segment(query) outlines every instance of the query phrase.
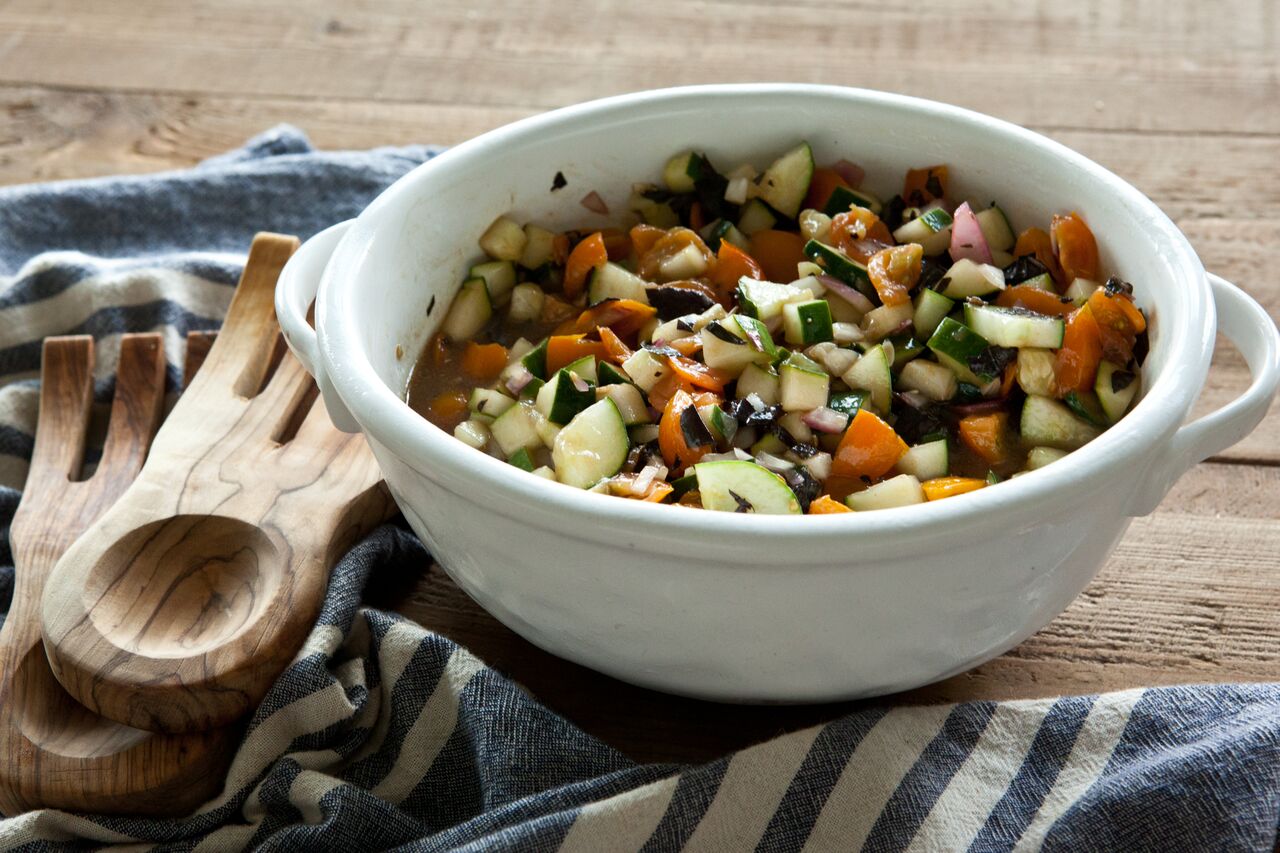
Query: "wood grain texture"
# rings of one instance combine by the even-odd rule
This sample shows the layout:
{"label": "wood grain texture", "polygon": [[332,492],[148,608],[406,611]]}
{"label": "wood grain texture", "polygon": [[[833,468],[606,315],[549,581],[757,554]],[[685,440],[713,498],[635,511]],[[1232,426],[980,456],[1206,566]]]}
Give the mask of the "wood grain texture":
{"label": "wood grain texture", "polygon": [[193,732],[230,724],[252,709],[310,632],[326,589],[329,569],[350,544],[387,516],[393,506],[362,436],[337,432],[316,398],[313,381],[291,355],[282,354],[272,301],[277,275],[297,244],[296,238],[259,234],[222,328],[199,369],[157,435],[141,473],[114,505],[61,557],[47,581],[41,614],[46,651],[56,679],[86,708],[123,724],[150,731]]}
{"label": "wood grain texture", "polygon": [[127,335],[121,340],[115,392],[103,454],[91,478],[79,479],[92,388],[93,346],[89,337],[55,338],[44,343],[39,426],[28,478],[10,530],[16,573],[14,597],[0,636],[0,741],[0,812],[10,816],[34,808],[47,807],[104,812],[174,814],[188,811],[215,792],[239,732],[233,727],[179,736],[153,734],[98,716],[77,703],[57,682],[47,661],[40,631],[40,605],[47,575],[67,548],[123,493],[141,468],[159,420],[164,392],[164,359],[160,334]]}

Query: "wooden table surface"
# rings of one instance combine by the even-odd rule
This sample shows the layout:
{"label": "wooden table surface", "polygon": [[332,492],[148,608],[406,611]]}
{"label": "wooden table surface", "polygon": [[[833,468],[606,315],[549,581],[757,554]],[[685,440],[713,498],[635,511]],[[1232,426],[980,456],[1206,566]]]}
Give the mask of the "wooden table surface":
{"label": "wooden table surface", "polygon": [[[1084,153],[1127,179],[1157,202],[1189,237],[1208,268],[1240,284],[1279,317],[1280,163],[1280,8],[1271,0],[1187,3],[1159,0],[1011,3],[980,0],[891,4],[825,0],[568,4],[556,0],[388,2],[157,2],[153,0],[0,0],[0,184],[182,167],[229,148],[279,121],[297,124],[322,148],[354,148],[415,142],[454,143],[535,111],[630,90],[688,83],[769,80],[857,85],[940,99],[1026,125]],[[1065,613],[1015,650],[970,672],[891,702],[1046,696],[1150,685],[1280,678],[1280,415],[1275,407],[1263,425],[1239,445],[1187,474],[1155,513],[1137,521],[1100,575]],[[575,722],[638,759],[698,760],[845,711],[850,705],[797,708],[728,707],[666,697],[619,683],[543,654],[498,625],[449,582],[438,567],[423,566],[421,576],[371,590],[370,598],[460,641]],[[1232,348],[1221,344],[1200,410],[1225,402],[1247,384],[1247,369]]]}

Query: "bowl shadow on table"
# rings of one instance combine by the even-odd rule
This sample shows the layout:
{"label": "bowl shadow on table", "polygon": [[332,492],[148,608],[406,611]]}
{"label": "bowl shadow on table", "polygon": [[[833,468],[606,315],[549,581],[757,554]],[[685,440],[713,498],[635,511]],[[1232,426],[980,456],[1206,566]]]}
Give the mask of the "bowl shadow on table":
{"label": "bowl shadow on table", "polygon": [[397,612],[463,646],[492,667],[511,678],[547,706],[596,737],[639,762],[704,762],[785,733],[833,720],[858,709],[878,705],[950,702],[979,697],[981,691],[969,673],[904,694],[862,701],[792,706],[756,706],[723,704],[673,696],[631,685],[544,652],[501,624],[458,588],[434,562],[415,576],[376,577],[365,596],[368,605]]}

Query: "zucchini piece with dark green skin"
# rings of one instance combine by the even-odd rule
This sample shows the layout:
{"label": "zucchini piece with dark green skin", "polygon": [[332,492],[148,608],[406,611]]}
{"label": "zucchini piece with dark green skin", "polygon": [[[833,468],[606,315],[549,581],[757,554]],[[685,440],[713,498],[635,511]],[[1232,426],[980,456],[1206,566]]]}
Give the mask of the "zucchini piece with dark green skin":
{"label": "zucchini piece with dark green skin", "polygon": [[727,460],[699,463],[693,467],[703,507],[711,510],[742,513],[778,514],[801,514],[801,508],[795,494],[782,477],[751,461]]}
{"label": "zucchini piece with dark green skin", "polygon": [[547,353],[549,338],[544,338],[540,343],[522,357],[522,364],[538,379],[546,381],[547,375]]}

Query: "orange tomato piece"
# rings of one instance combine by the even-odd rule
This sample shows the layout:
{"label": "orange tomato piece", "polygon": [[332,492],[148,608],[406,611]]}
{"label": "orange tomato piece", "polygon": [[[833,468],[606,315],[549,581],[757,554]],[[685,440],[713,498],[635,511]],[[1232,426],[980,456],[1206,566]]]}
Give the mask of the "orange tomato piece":
{"label": "orange tomato piece", "polygon": [[549,324],[563,321],[573,316],[578,311],[575,306],[552,294],[546,294],[543,303],[542,309],[540,313],[539,322],[543,324]]}
{"label": "orange tomato piece", "polygon": [[603,342],[586,339],[584,334],[572,334],[570,335],[552,335],[548,340],[546,361],[547,375],[549,376],[561,368],[589,354],[601,360],[607,355]]}
{"label": "orange tomato piece", "polygon": [[703,348],[700,336],[694,335],[689,337],[683,338],[668,342],[667,345],[676,350],[683,356],[691,357]]}
{"label": "orange tomato piece", "polygon": [[632,355],[632,350],[608,327],[602,326],[597,328],[597,332],[603,346],[606,359],[616,364],[620,364]]}
{"label": "orange tomato piece", "polygon": [[778,282],[791,282],[798,277],[797,267],[799,263],[806,260],[803,250],[805,240],[798,233],[769,229],[756,232],[750,239],[750,255],[758,264],[766,279]]}
{"label": "orange tomato piece", "polygon": [[759,280],[764,276],[761,266],[751,255],[729,242],[722,240],[716,258],[715,264],[711,272],[710,279],[714,287],[714,296],[724,307],[729,307],[739,281],[743,276]]}
{"label": "orange tomato piece", "polygon": [[848,211],[840,213],[831,219],[831,239],[835,246],[852,257],[858,243],[862,241],[875,241],[889,247],[895,243],[889,230],[876,214],[866,208],[854,207]]}
{"label": "orange tomato piece", "polygon": [[684,391],[691,394],[695,389],[676,372],[672,371],[651,387],[647,395],[649,404],[653,408],[660,411],[664,410],[668,402],[677,391]]}
{"label": "orange tomato piece", "polygon": [[908,170],[905,176],[902,197],[909,206],[920,206],[938,198],[944,198],[946,194],[949,174],[945,163],[933,166]]}
{"label": "orange tomato piece", "polygon": [[673,486],[666,482],[660,481],[655,481],[651,485],[642,500],[646,502],[662,503],[674,490]]}
{"label": "orange tomato piece", "polygon": [[686,382],[695,387],[702,388],[717,394],[723,392],[724,386],[732,377],[717,369],[708,367],[700,362],[684,357],[668,356],[668,364],[677,375]]}
{"label": "orange tomato piece", "polygon": [[849,513],[854,511],[842,502],[833,499],[830,495],[823,495],[811,501],[808,514],[830,514]]}
{"label": "orange tomato piece", "polygon": [[508,354],[507,349],[499,343],[479,344],[473,341],[468,341],[461,360],[461,366],[464,373],[470,377],[481,382],[487,382],[497,377],[506,366]]}
{"label": "orange tomato piece", "polygon": [[1094,384],[1098,367],[1101,361],[1103,352],[1101,331],[1089,305],[1087,304],[1071,314],[1067,321],[1062,346],[1057,353],[1055,363],[1055,380],[1062,393],[1072,390],[1081,391],[1089,390]]}
{"label": "orange tomato piece", "polygon": [[922,270],[923,250],[919,244],[908,243],[903,245],[884,249],[872,256],[867,265],[867,272],[872,284],[884,305],[891,306],[904,304],[910,301],[910,291],[919,280]]}
{"label": "orange tomato piece", "polygon": [[927,501],[933,501],[974,491],[983,488],[988,484],[983,479],[954,476],[948,476],[926,480],[921,485]]}
{"label": "orange tomato piece", "polygon": [[876,479],[888,473],[909,447],[888,423],[865,409],[859,409],[843,435],[833,458],[831,473],[833,477]]}
{"label": "orange tomato piece", "polygon": [[569,256],[571,247],[568,234],[564,233],[559,233],[554,236],[552,242],[552,259],[556,266],[564,266]]}
{"label": "orange tomato piece", "polygon": [[468,409],[468,398],[465,392],[459,391],[440,393],[429,402],[427,415],[431,421],[442,428],[451,428],[464,420]]}
{"label": "orange tomato piece", "polygon": [[1111,361],[1122,365],[1126,363],[1132,355],[1137,333],[1146,328],[1146,319],[1130,299],[1122,294],[1111,295],[1100,288],[1090,296],[1087,305],[1097,323],[1104,357]]}
{"label": "orange tomato piece", "polygon": [[964,444],[986,462],[995,465],[1004,463],[1008,460],[1012,451],[1008,425],[1009,416],[1006,411],[968,416],[961,419],[958,427],[959,437]]}
{"label": "orange tomato piece", "polygon": [[815,209],[823,212],[835,189],[842,187],[848,189],[852,189],[851,185],[835,169],[823,167],[814,170],[806,197],[800,209]]}
{"label": "orange tomato piece", "polygon": [[1002,291],[995,300],[995,304],[1001,307],[1018,307],[1051,316],[1067,316],[1075,310],[1074,304],[1069,300],[1064,302],[1062,297],[1031,285],[1019,284]]}
{"label": "orange tomato piece", "polygon": [[582,293],[588,277],[592,271],[604,265],[608,260],[608,252],[601,232],[595,232],[578,243],[570,253],[565,263],[563,284],[564,294],[572,300]]}
{"label": "orange tomato piece", "polygon": [[1058,261],[1063,272],[1064,282],[1069,283],[1076,278],[1096,280],[1099,274],[1099,257],[1097,243],[1092,232],[1079,214],[1074,211],[1066,216],[1054,216],[1051,223],[1051,240],[1056,249]]}
{"label": "orange tomato piece", "polygon": [[1000,393],[1002,397],[1008,397],[1012,390],[1016,381],[1017,373],[1016,359],[1015,362],[1006,366],[1002,377]]}
{"label": "orange tomato piece", "polygon": [[639,224],[631,228],[629,233],[633,254],[638,258],[642,257],[650,251],[653,247],[666,233],[665,229],[645,224]]}
{"label": "orange tomato piece", "polygon": [[666,403],[659,425],[659,446],[665,461],[672,471],[679,473],[714,449],[714,443],[690,447],[686,441],[680,418],[688,408],[700,405],[694,396],[683,390],[677,390]]}
{"label": "orange tomato piece", "polygon": [[607,256],[610,261],[619,261],[627,258],[631,255],[632,245],[628,233],[616,228],[609,228],[601,231],[600,233],[606,249]]}
{"label": "orange tomato piece", "polygon": [[610,299],[587,309],[580,314],[566,333],[584,333],[600,326],[608,327],[621,336],[631,335],[639,331],[658,311],[652,306],[631,299]]}
{"label": "orange tomato piece", "polygon": [[1067,283],[1062,269],[1053,250],[1051,238],[1048,233],[1038,228],[1028,228],[1018,236],[1013,253],[1015,258],[1025,255],[1032,255],[1046,267],[1050,273],[1059,290],[1064,288]]}

